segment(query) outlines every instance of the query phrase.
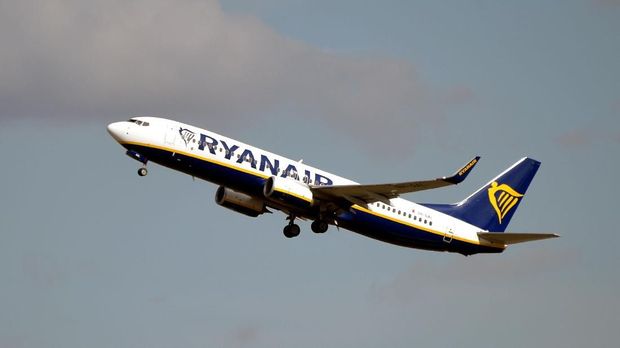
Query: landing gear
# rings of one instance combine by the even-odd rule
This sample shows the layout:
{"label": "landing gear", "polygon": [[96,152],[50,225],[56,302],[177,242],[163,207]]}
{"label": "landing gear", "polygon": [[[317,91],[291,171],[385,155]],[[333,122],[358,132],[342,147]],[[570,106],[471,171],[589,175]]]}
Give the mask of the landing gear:
{"label": "landing gear", "polygon": [[285,237],[290,238],[297,237],[300,233],[300,227],[296,224],[290,224],[286,226],[285,226],[283,230],[283,233]]}
{"label": "landing gear", "polygon": [[300,227],[296,224],[294,223],[295,217],[294,215],[290,215],[287,219],[289,220],[289,224],[288,225],[284,227],[283,232],[284,236],[288,238],[290,238],[297,237],[300,233]]}
{"label": "landing gear", "polygon": [[128,156],[142,163],[143,166],[137,171],[138,175],[142,177],[147,175],[148,173],[146,166],[148,162],[147,158],[141,154],[133,150],[128,150],[126,153]]}
{"label": "landing gear", "polygon": [[316,233],[325,233],[327,230],[329,225],[328,224],[328,223],[323,220],[316,220],[312,222],[311,227],[312,231]]}

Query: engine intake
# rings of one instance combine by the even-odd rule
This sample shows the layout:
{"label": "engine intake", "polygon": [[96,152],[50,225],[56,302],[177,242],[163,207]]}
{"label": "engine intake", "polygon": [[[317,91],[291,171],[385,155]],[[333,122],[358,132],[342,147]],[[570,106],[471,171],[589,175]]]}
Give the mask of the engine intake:
{"label": "engine intake", "polygon": [[271,176],[265,183],[263,190],[264,195],[269,199],[288,206],[306,208],[312,206],[314,202],[312,191],[310,190],[309,186],[293,179]]}
{"label": "engine intake", "polygon": [[222,186],[220,186],[217,191],[215,197],[215,202],[219,205],[237,212],[248,216],[255,217],[264,213],[267,212],[264,200],[247,195]]}

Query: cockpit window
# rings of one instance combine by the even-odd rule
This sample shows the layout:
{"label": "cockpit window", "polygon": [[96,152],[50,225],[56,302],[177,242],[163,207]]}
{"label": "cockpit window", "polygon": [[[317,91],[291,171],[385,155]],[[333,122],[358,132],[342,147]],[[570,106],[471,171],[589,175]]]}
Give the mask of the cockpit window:
{"label": "cockpit window", "polygon": [[150,125],[149,122],[137,120],[135,119],[129,119],[127,122],[135,123],[140,126],[148,126]]}

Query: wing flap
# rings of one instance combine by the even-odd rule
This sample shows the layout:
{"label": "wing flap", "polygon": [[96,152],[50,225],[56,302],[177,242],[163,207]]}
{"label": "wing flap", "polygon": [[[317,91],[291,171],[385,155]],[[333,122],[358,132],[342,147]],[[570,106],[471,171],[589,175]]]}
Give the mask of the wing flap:
{"label": "wing flap", "polygon": [[446,186],[459,184],[465,179],[479,160],[480,156],[476,156],[451,176],[429,180],[382,184],[362,185],[346,185],[324,186],[317,186],[311,187],[313,194],[320,198],[326,199],[343,198],[355,204],[361,201],[368,203],[379,201],[386,202],[391,198],[395,198],[402,194],[438,188]]}
{"label": "wing flap", "polygon": [[511,244],[515,244],[525,242],[545,239],[552,238],[556,238],[561,237],[557,234],[545,233],[515,233],[493,232],[477,232],[479,238],[495,243]]}

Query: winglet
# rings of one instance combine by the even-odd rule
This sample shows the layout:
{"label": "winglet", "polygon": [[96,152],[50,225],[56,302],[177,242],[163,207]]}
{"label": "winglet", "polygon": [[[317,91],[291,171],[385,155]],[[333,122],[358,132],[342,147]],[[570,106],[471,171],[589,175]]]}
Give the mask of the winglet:
{"label": "winglet", "polygon": [[453,184],[458,184],[464,181],[468,175],[472,170],[478,162],[480,160],[480,156],[477,156],[460,169],[453,175],[444,179],[444,180]]}

